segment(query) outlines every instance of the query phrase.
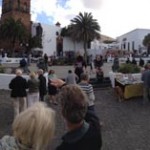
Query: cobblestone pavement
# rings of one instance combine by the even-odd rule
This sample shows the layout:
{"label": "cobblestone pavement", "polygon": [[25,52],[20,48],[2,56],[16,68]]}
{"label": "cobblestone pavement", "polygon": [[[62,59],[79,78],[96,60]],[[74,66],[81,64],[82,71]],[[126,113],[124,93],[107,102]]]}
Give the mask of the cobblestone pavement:
{"label": "cobblestone pavement", "polygon": [[[102,90],[97,89],[95,92],[96,98],[96,112],[99,117],[103,123],[102,132],[103,143],[103,147],[102,150],[149,150],[150,148],[150,141],[149,143],[150,137],[150,104],[144,105],[142,105],[142,99],[140,98],[129,100],[122,102],[118,102],[114,94],[114,92],[112,88],[108,88],[106,89],[100,89]],[[0,95],[0,137],[1,137],[6,134],[11,134],[11,125],[13,118],[13,113],[11,101],[9,94],[10,94],[9,91],[0,90]],[[52,105],[50,106],[55,109],[57,113],[56,114],[56,134],[52,143],[50,146],[51,148],[49,149],[54,150],[56,146],[60,143],[62,134],[65,132],[65,124],[60,112],[60,105],[56,106]]]}

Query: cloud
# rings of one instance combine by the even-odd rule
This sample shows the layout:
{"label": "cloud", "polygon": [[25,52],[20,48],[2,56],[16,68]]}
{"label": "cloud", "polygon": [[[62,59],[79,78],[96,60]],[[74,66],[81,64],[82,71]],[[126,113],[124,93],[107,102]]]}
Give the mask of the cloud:
{"label": "cloud", "polygon": [[86,8],[93,9],[99,9],[102,3],[102,0],[82,0],[83,3]]}
{"label": "cloud", "polygon": [[[31,0],[31,20],[43,23],[52,24],[54,25],[58,20],[60,22],[62,27],[67,25],[70,24],[70,20],[72,19],[81,12],[91,12],[93,16],[94,19],[97,19],[101,27],[101,33],[110,36],[115,37],[125,33],[133,29],[138,28],[150,28],[150,23],[148,20],[147,14],[149,14],[149,12],[150,0],[97,0]],[[0,15],[1,13],[1,5],[0,6]],[[0,3],[1,4],[1,0]]]}
{"label": "cloud", "polygon": [[[79,10],[83,10],[83,3],[79,0],[46,0],[32,0],[31,3],[31,11],[32,21],[39,21],[39,15],[43,16],[42,15],[44,11],[45,17],[46,15],[48,19],[49,18],[53,17],[53,22],[49,22],[49,24],[54,24],[58,21],[63,25],[61,26],[65,26],[69,24],[71,19],[77,15],[78,15],[79,11]],[[79,5],[76,5],[77,4]]]}

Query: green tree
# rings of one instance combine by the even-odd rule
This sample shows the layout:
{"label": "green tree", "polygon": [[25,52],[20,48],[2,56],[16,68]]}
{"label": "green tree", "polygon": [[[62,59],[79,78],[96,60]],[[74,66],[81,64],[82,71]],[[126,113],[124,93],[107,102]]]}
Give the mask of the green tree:
{"label": "green tree", "polygon": [[143,45],[147,47],[147,53],[150,54],[150,33],[146,35],[143,40]]}
{"label": "green tree", "polygon": [[61,31],[60,35],[63,37],[68,36],[68,29],[69,28],[65,27],[61,29]]}
{"label": "green tree", "polygon": [[19,43],[23,41],[25,39],[27,31],[26,30],[26,29],[22,23],[20,19],[16,20],[13,19],[13,18],[9,18],[5,20],[0,26],[0,37],[2,40],[6,40],[6,41],[10,42],[10,44],[12,48],[11,54],[14,54],[14,50],[16,42],[20,42]]}
{"label": "green tree", "polygon": [[30,48],[43,48],[42,41],[42,37],[37,36],[31,37],[30,35],[29,44]]}
{"label": "green tree", "polygon": [[68,27],[68,33],[66,34],[69,34],[73,40],[77,41],[81,41],[83,42],[84,54],[86,63],[87,61],[87,44],[88,42],[93,40],[95,38],[100,37],[99,31],[100,33],[100,27],[96,19],[93,19],[92,13],[86,13],[86,12],[83,14],[80,12],[78,16],[76,16],[73,20],[72,18],[71,23]]}

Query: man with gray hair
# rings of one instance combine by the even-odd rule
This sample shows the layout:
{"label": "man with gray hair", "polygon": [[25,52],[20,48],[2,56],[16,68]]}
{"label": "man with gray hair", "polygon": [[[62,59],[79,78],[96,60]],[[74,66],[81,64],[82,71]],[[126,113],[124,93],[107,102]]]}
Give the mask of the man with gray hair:
{"label": "man with gray hair", "polygon": [[16,77],[12,79],[10,83],[9,82],[9,87],[11,90],[11,96],[13,100],[14,113],[14,117],[17,117],[15,116],[19,115],[19,113],[25,110],[27,106],[26,97],[27,95],[26,90],[28,87],[26,79],[22,77],[22,70],[18,69],[16,71]]}
{"label": "man with gray hair", "polygon": [[102,145],[101,132],[99,120],[97,116],[91,110],[87,109],[88,104],[88,100],[86,95],[79,86],[71,84],[73,85],[68,85],[63,81],[59,79],[55,79],[57,80],[52,80],[51,84],[56,86],[57,87],[61,88],[61,89],[58,95],[58,98],[61,102],[61,111],[67,125],[68,131],[63,137],[62,139],[62,143],[55,149],[57,150],[100,150]]}

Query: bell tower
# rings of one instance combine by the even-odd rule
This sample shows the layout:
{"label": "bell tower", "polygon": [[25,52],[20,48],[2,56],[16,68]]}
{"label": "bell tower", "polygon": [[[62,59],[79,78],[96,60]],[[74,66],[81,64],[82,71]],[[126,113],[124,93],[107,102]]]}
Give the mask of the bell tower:
{"label": "bell tower", "polygon": [[2,11],[1,20],[2,22],[6,19],[11,17],[12,18],[15,20],[16,20],[20,19],[21,21],[24,25],[29,33],[31,32],[31,16],[30,12],[31,0],[2,0]]}

